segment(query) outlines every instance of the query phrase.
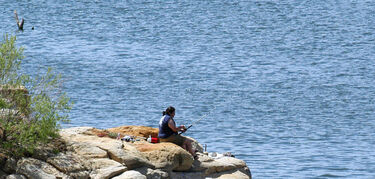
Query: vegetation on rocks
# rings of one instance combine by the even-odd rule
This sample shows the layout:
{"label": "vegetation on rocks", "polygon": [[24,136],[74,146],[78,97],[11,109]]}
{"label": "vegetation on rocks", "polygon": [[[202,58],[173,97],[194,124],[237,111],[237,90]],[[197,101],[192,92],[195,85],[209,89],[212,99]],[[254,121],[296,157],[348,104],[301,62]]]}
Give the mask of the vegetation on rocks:
{"label": "vegetation on rocks", "polygon": [[24,48],[16,48],[16,37],[12,36],[4,35],[3,41],[0,42],[0,153],[6,154],[13,157],[20,157],[28,154],[32,154],[36,147],[47,143],[58,136],[59,122],[67,122],[68,113],[71,109],[72,103],[65,93],[61,91],[62,80],[60,75],[53,73],[51,69],[45,70],[45,74],[32,76],[25,74],[21,68],[21,63],[24,59],[23,52]]}

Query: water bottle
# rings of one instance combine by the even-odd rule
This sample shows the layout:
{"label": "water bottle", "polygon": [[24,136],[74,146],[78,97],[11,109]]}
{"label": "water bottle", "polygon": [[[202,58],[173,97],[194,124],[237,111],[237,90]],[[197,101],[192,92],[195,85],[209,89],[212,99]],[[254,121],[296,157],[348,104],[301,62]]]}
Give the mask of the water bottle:
{"label": "water bottle", "polygon": [[147,142],[151,143],[151,135],[149,135],[148,139],[147,137]]}

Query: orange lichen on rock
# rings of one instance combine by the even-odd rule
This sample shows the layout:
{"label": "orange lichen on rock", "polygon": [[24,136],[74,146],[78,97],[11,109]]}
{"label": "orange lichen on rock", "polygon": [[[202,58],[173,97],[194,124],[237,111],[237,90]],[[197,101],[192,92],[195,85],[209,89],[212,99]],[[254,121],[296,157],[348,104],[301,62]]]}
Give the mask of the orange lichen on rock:
{"label": "orange lichen on rock", "polygon": [[143,137],[147,138],[151,135],[153,137],[158,137],[158,132],[160,131],[156,128],[149,127],[145,126],[121,126],[119,127],[107,129],[110,132],[116,133],[120,133],[122,137],[123,136],[126,136],[124,135],[131,136]]}

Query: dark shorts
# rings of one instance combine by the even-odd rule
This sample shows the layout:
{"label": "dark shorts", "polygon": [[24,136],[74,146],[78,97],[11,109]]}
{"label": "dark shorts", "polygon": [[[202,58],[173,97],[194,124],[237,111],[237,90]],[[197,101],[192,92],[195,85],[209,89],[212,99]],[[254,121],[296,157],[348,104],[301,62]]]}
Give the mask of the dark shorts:
{"label": "dark shorts", "polygon": [[186,139],[186,137],[179,135],[171,135],[170,137],[166,138],[160,138],[160,142],[170,142],[180,146],[182,146],[182,145]]}

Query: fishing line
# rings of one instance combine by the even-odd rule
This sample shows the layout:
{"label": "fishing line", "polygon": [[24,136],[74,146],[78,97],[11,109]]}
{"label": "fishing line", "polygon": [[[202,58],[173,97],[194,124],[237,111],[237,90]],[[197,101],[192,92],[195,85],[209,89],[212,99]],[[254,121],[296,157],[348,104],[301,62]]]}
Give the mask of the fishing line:
{"label": "fishing line", "polygon": [[207,113],[202,116],[197,120],[187,127],[186,130],[180,132],[179,135],[180,135],[185,132],[194,125],[196,124],[207,117],[207,116],[211,114],[213,110],[215,110],[217,106],[216,106]]}

